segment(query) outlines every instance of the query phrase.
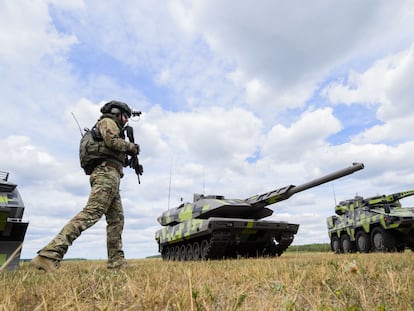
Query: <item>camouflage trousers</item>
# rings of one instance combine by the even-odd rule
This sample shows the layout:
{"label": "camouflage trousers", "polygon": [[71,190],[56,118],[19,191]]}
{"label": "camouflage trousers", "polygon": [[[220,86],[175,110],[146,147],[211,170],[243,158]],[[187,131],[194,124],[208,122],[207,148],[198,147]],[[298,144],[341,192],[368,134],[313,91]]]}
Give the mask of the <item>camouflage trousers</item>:
{"label": "camouflage trousers", "polygon": [[106,232],[107,236],[108,267],[117,267],[125,264],[126,262],[122,248],[122,234],[124,223],[124,217],[122,205],[119,192],[120,176],[115,168],[100,165],[94,169],[90,177],[91,190],[88,201],[85,207],[65,225],[52,241],[43,248],[37,252],[39,255],[60,261],[74,240],[80,236],[82,232],[95,224],[105,215],[107,224]]}

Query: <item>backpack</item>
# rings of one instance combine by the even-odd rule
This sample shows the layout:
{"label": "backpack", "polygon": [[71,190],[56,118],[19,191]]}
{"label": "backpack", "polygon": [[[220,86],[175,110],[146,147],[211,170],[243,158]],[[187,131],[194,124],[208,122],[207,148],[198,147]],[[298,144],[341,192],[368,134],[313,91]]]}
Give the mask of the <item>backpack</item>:
{"label": "backpack", "polygon": [[90,175],[95,167],[103,160],[102,155],[99,150],[102,143],[102,137],[99,141],[95,131],[96,130],[95,126],[90,130],[85,128],[85,132],[82,137],[80,141],[79,152],[80,165],[83,169],[86,175]]}
{"label": "backpack", "polygon": [[[125,154],[107,147],[104,142],[102,137],[97,127],[97,122],[91,130],[86,129],[80,141],[79,152],[80,166],[83,168],[86,175],[90,175],[96,166],[100,164],[104,161],[110,161],[116,164],[118,164],[122,167],[125,163]],[[120,136],[124,139],[124,135],[122,131]]]}

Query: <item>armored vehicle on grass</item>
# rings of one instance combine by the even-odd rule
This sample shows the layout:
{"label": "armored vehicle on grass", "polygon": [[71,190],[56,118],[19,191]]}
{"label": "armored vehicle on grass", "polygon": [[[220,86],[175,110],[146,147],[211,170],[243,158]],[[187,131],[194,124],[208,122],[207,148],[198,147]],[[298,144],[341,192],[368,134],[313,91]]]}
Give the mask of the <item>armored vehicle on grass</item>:
{"label": "armored vehicle on grass", "polygon": [[357,251],[364,253],[375,251],[402,251],[407,247],[414,251],[414,207],[402,207],[400,200],[406,197],[414,195],[414,190],[402,192],[387,195],[381,195],[368,198],[357,196],[353,199],[342,201],[335,208],[336,215],[327,218],[328,233],[332,251],[336,253],[345,253]]}
{"label": "armored vehicle on grass", "polygon": [[163,260],[186,260],[234,258],[240,256],[246,257],[259,256],[280,256],[293,241],[300,225],[281,221],[267,221],[261,219],[272,215],[273,211],[266,206],[288,199],[294,194],[350,174],[364,168],[363,164],[355,163],[351,166],[298,186],[290,185],[245,199],[228,199],[220,195],[210,195],[194,194],[193,203],[184,203],[176,208],[166,211],[158,218],[158,222],[164,227],[156,232],[155,237]]}
{"label": "armored vehicle on grass", "polygon": [[10,182],[8,180],[9,173],[4,172],[0,172],[0,266],[7,265],[7,268],[12,270],[17,268],[19,264],[22,245],[26,232],[29,223],[22,221],[24,210],[24,204],[16,187],[17,185]]}

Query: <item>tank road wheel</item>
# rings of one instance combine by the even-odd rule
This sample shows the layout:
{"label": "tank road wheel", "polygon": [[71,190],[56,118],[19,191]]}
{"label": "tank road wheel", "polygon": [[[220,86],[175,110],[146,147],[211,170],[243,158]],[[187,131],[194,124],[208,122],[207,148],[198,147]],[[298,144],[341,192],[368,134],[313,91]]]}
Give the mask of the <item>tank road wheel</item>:
{"label": "tank road wheel", "polygon": [[174,259],[175,261],[179,261],[180,259],[180,246],[176,245],[178,246],[175,246],[174,251]]}
{"label": "tank road wheel", "polygon": [[204,240],[201,242],[200,251],[200,256],[202,260],[207,260],[208,258],[209,251],[210,247],[210,244],[208,240]]}
{"label": "tank road wheel", "polygon": [[340,242],[341,240],[341,246],[344,253],[350,253],[355,251],[355,246],[353,242],[352,243],[348,234],[343,234],[341,237]]}
{"label": "tank road wheel", "polygon": [[191,243],[188,243],[186,247],[186,260],[189,261],[193,260],[193,247]]}
{"label": "tank road wheel", "polygon": [[377,227],[373,229],[371,237],[373,247],[375,251],[395,251],[396,247],[396,242],[394,237],[390,232],[385,230],[381,227]]}
{"label": "tank road wheel", "polygon": [[198,242],[194,242],[192,247],[193,249],[193,260],[198,260],[200,257],[200,246]]}
{"label": "tank road wheel", "polygon": [[169,246],[167,247],[168,251],[168,255],[167,259],[170,260],[174,260],[174,251],[173,247]]}
{"label": "tank road wheel", "polygon": [[356,242],[356,249],[361,253],[368,253],[371,249],[371,241],[369,235],[363,231],[358,231],[355,238]]}
{"label": "tank road wheel", "polygon": [[336,236],[332,236],[331,239],[331,250],[336,254],[340,253],[342,252],[340,244],[341,244],[339,238]]}
{"label": "tank road wheel", "polygon": [[169,247],[163,247],[163,249],[161,253],[161,256],[163,260],[168,260],[169,258]]}
{"label": "tank road wheel", "polygon": [[185,261],[186,259],[187,252],[186,251],[186,246],[184,243],[182,246],[181,244],[180,251],[180,259],[178,260],[182,261]]}
{"label": "tank road wheel", "polygon": [[406,251],[405,250],[405,244],[400,244],[396,246],[396,250],[401,253],[402,252]]}

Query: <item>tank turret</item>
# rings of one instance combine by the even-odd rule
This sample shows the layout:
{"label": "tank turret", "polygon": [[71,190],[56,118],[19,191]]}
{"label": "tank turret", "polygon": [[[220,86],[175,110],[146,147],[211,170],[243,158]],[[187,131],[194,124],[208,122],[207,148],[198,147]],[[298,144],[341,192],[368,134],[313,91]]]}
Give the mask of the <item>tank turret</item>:
{"label": "tank turret", "polygon": [[414,207],[403,207],[400,201],[402,199],[414,195],[414,190],[411,190],[387,195],[380,195],[367,198],[360,196],[356,196],[352,199],[341,201],[335,208],[336,215],[331,216],[327,218],[328,234],[330,239],[332,251],[336,253],[345,253],[358,251],[364,253],[375,251],[402,251],[407,247],[414,251]]}
{"label": "tank turret", "polygon": [[4,172],[0,172],[0,266],[2,266],[0,269],[4,268],[3,265],[11,270],[17,268],[19,264],[22,245],[26,232],[29,223],[22,221],[24,210],[24,205],[20,195],[17,189],[17,185],[8,181],[9,173]]}
{"label": "tank turret", "polygon": [[155,237],[159,245],[159,250],[164,259],[187,260],[244,256],[281,255],[286,248],[292,243],[294,236],[298,231],[299,225],[280,221],[266,221],[261,219],[272,215],[273,210],[266,206],[288,199],[294,194],[353,173],[364,168],[363,163],[355,163],[351,166],[298,186],[290,185],[258,195],[243,199],[227,199],[221,195],[210,195],[194,194],[193,203],[184,203],[177,207],[166,211],[156,220],[165,227],[157,231]]}

